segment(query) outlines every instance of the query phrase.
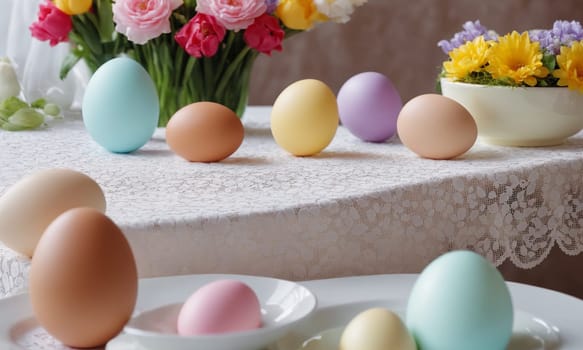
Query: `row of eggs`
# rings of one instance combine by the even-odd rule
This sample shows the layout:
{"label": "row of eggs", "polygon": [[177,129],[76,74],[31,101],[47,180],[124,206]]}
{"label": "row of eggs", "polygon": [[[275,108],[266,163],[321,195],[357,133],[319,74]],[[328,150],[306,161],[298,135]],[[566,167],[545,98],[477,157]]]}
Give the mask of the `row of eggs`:
{"label": "row of eggs", "polygon": [[[451,159],[463,154],[473,146],[477,137],[477,128],[474,120],[468,111],[458,103],[444,96],[432,94],[418,96],[403,106],[400,95],[388,78],[379,73],[367,72],[352,77],[341,87],[337,98],[325,83],[312,79],[301,80],[292,84],[282,91],[274,103],[271,115],[271,130],[276,143],[290,153],[297,156],[312,156],[324,150],[332,141],[340,121],[354,136],[368,142],[385,142],[397,132],[403,144],[420,156],[432,159]],[[152,137],[158,123],[159,103],[155,87],[147,72],[136,62],[128,58],[116,58],[102,65],[92,77],[87,87],[83,101],[83,118],[86,128],[95,141],[111,152],[126,153],[139,149]],[[238,149],[244,139],[244,129],[240,120],[233,111],[219,104],[211,102],[200,102],[185,106],[174,114],[166,127],[166,139],[169,146],[175,153],[190,161],[203,162],[219,161],[229,156]]]}
{"label": "row of eggs", "polygon": [[[0,199],[0,239],[8,246],[32,258],[29,290],[34,313],[40,324],[53,336],[66,344],[78,347],[91,347],[105,343],[119,332],[130,318],[135,305],[137,292],[137,267],[130,247],[122,231],[104,213],[106,205],[104,193],[98,184],[88,176],[69,169],[47,169],[28,176],[12,186]],[[417,280],[409,298],[405,325],[397,315],[385,310],[373,309],[360,314],[346,327],[339,347],[343,350],[415,349],[415,343],[422,350],[503,349],[512,334],[513,309],[509,292],[500,273],[482,257],[472,252],[459,251],[443,255],[426,267]],[[214,334],[261,328],[260,302],[249,287],[237,281],[217,281],[198,289],[183,305],[176,321],[179,335]]]}

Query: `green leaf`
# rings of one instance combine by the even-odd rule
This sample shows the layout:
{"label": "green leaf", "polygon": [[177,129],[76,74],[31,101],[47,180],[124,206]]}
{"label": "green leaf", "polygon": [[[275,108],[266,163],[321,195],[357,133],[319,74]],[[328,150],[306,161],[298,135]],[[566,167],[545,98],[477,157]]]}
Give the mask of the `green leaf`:
{"label": "green leaf", "polygon": [[41,98],[36,100],[31,103],[30,107],[40,109],[44,108],[47,103],[45,99],[43,98]]}
{"label": "green leaf", "polygon": [[8,122],[11,124],[23,127],[29,129],[33,129],[41,126],[44,121],[44,116],[32,108],[24,108],[19,110],[10,117],[9,116]]}
{"label": "green leaf", "polygon": [[113,18],[112,5],[111,0],[98,0],[94,2],[96,6],[97,10],[97,15],[99,19],[99,25],[98,29],[101,39],[103,43],[113,41],[114,25]]}
{"label": "green leaf", "polygon": [[60,114],[60,110],[59,106],[53,103],[47,103],[44,107],[43,111],[46,114],[54,117],[59,115]]}
{"label": "green leaf", "polygon": [[64,59],[61,65],[59,76],[61,80],[64,80],[75,65],[81,60],[81,56],[77,54],[74,52],[70,52]]}
{"label": "green leaf", "polygon": [[545,67],[552,73],[556,68],[556,56],[551,54],[544,54],[543,57],[542,62]]}
{"label": "green leaf", "polygon": [[0,109],[0,123],[7,122],[10,115],[7,110]]}
{"label": "green leaf", "polygon": [[6,99],[0,103],[0,110],[2,110],[10,116],[17,112],[20,109],[29,107],[27,103],[18,98],[13,96]]}
{"label": "green leaf", "polygon": [[96,28],[92,22],[90,18],[91,13],[82,15],[74,16],[73,19],[74,28],[84,40],[86,46],[93,54],[98,56],[103,54],[103,49],[101,43],[100,36]]}
{"label": "green leaf", "polygon": [[183,15],[177,12],[175,12],[174,14],[173,12],[173,16],[179,24],[185,25],[188,21],[188,19]]}
{"label": "green leaf", "polygon": [[17,125],[13,124],[9,122],[6,122],[1,125],[0,124],[0,128],[1,128],[7,131],[19,131],[26,130],[27,128]]}

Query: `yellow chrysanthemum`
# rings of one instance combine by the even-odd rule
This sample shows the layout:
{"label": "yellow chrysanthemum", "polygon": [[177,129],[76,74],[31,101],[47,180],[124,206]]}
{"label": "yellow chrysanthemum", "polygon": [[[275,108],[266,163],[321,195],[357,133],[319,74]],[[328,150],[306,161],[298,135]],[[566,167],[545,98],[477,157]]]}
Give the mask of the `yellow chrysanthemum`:
{"label": "yellow chrysanthemum", "polygon": [[543,54],[541,50],[539,42],[532,42],[527,32],[520,34],[515,31],[510,34],[499,38],[498,42],[494,43],[491,48],[489,63],[487,70],[492,75],[494,79],[503,79],[507,78],[512,80],[517,84],[525,83],[530,86],[534,86],[538,83],[536,78],[544,78],[549,74],[549,70],[542,63]]}
{"label": "yellow chrysanthemum", "polygon": [[561,52],[557,57],[557,61],[559,68],[553,72],[554,77],[559,78],[557,85],[562,86],[567,86],[573,90],[577,90],[583,93],[583,41],[573,43],[572,47],[561,47]]}
{"label": "yellow chrysanthemum", "polygon": [[443,66],[447,77],[457,80],[461,80],[467,77],[472,72],[477,72],[481,70],[483,66],[487,63],[490,44],[485,41],[483,36],[479,36],[472,41],[465,44],[453,50],[449,53],[450,61],[444,62]]}

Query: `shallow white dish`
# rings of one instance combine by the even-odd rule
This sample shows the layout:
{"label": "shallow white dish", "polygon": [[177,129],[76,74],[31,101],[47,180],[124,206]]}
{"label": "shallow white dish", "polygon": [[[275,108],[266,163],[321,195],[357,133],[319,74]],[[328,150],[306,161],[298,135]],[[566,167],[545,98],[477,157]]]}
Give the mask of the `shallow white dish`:
{"label": "shallow white dish", "polygon": [[[389,300],[380,300],[346,304],[328,307],[318,310],[311,318],[285,337],[280,340],[273,350],[338,350],[341,336],[345,326],[352,318],[362,311],[376,307],[384,307],[396,312],[404,321],[406,312],[406,305],[404,301]],[[560,349],[561,340],[558,328],[522,310],[515,310],[515,316],[513,330],[513,336],[507,350],[547,350]]]}
{"label": "shallow white dish", "polygon": [[[402,312],[417,275],[378,275],[303,282],[302,284],[314,293],[318,300],[317,311],[308,319],[291,327],[291,332],[269,348],[271,350],[298,350],[298,344],[323,331],[344,326],[346,321],[359,312],[373,305],[385,306]],[[512,344],[511,350],[583,350],[583,301],[557,292],[516,283],[508,283],[517,313],[517,319],[522,318],[526,326],[530,325],[532,333],[524,335],[515,334],[519,342]],[[32,318],[32,311],[26,295],[0,300],[0,350],[23,349],[68,349],[53,341],[36,323]],[[200,277],[195,275],[141,280],[137,308],[141,311],[148,310],[183,300],[193,291],[189,290]],[[126,345],[123,350],[150,350],[123,334],[115,340],[120,344]],[[559,344],[555,347],[550,347],[557,336]],[[537,337],[547,342],[542,348]],[[230,350],[240,349],[236,346]]]}
{"label": "shallow white dish", "polygon": [[[140,308],[144,311],[135,316],[124,329],[123,346],[119,340],[112,342],[105,348],[109,350],[126,350],[128,342],[149,349],[161,349],[184,350],[200,349],[211,350],[256,350],[266,346],[276,341],[287,333],[292,326],[308,316],[316,307],[316,298],[308,289],[296,283],[277,279],[247,276],[213,275],[199,275],[174,279],[172,287],[159,292],[165,298],[153,308]],[[244,282],[254,290],[260,302],[261,306],[263,327],[255,330],[218,335],[196,336],[178,336],[176,328],[176,321],[183,302],[196,290],[208,283],[220,279],[234,279]]]}

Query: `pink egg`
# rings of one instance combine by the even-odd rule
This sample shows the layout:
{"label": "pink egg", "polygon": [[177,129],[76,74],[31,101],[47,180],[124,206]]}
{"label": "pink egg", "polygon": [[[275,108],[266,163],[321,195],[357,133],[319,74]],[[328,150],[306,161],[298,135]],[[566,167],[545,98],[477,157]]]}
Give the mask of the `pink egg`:
{"label": "pink egg", "polygon": [[340,119],[343,125],[355,136],[365,141],[372,142],[384,142],[395,134],[398,115],[402,107],[402,100],[397,90],[388,78],[381,73],[373,72],[364,72],[356,75],[346,81],[339,91],[337,99]]}
{"label": "pink egg", "polygon": [[253,290],[244,283],[234,280],[220,280],[208,284],[197,290],[184,304],[179,314],[177,326],[178,333],[183,336],[217,334],[244,331],[260,328],[262,323],[260,305],[257,297]]}

